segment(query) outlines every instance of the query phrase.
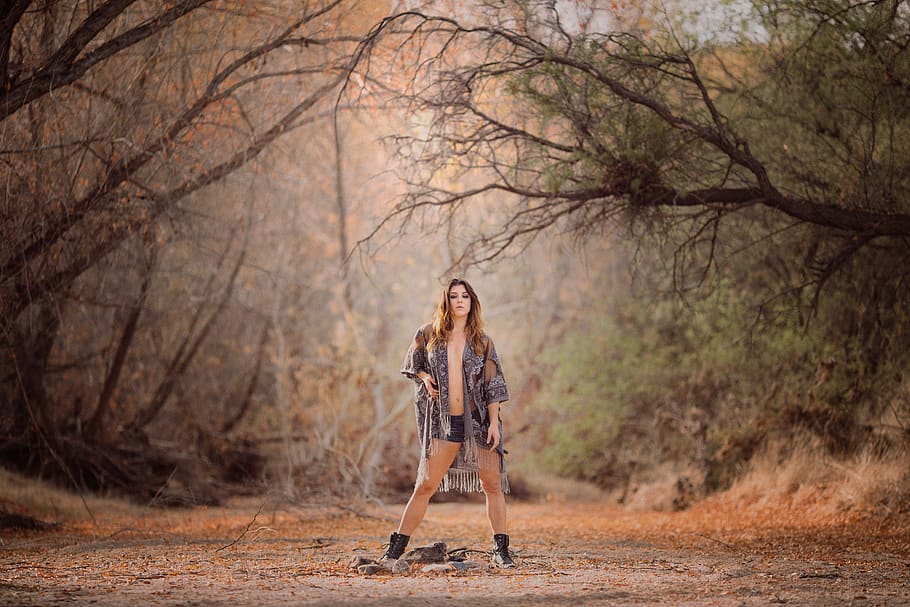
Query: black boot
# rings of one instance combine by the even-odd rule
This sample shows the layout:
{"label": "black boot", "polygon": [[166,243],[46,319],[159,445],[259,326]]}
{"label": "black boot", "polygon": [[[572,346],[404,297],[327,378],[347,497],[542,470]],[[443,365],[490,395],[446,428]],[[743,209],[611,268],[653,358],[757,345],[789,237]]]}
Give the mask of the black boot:
{"label": "black boot", "polygon": [[385,554],[381,557],[380,561],[391,560],[398,560],[404,552],[410,539],[410,536],[401,534],[396,532],[391,534],[390,539],[389,546]]}
{"label": "black boot", "polygon": [[509,550],[509,536],[506,534],[495,534],[493,537],[495,544],[491,560],[493,565],[502,568],[514,568],[516,565],[511,556]]}

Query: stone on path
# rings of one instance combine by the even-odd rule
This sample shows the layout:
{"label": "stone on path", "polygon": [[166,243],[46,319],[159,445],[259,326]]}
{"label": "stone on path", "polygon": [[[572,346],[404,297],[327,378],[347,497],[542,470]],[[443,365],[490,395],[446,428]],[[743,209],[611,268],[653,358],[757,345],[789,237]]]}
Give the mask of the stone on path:
{"label": "stone on path", "polygon": [[357,569],[364,565],[373,564],[377,564],[376,560],[361,556],[354,555],[350,560],[348,565],[350,569]]}
{"label": "stone on path", "polygon": [[383,570],[382,566],[378,564],[366,564],[358,567],[358,572],[363,575],[371,575],[379,572]]}
{"label": "stone on path", "polygon": [[448,559],[447,557],[446,544],[442,542],[437,542],[430,546],[426,546],[418,547],[406,553],[402,558],[411,563],[445,563]]}
{"label": "stone on path", "polygon": [[356,570],[362,575],[372,575],[383,571],[395,574],[401,574],[416,570],[416,566],[423,565],[420,572],[448,572],[482,568],[483,565],[475,561],[465,561],[465,549],[454,550],[452,555],[448,554],[446,544],[442,542],[437,542],[431,545],[418,547],[409,551],[398,560],[388,559],[378,560],[358,555],[352,556],[348,564],[350,568]]}
{"label": "stone on path", "polygon": [[456,571],[456,566],[452,563],[431,563],[433,564],[428,564],[421,568],[421,572],[429,573],[434,572],[447,572]]}

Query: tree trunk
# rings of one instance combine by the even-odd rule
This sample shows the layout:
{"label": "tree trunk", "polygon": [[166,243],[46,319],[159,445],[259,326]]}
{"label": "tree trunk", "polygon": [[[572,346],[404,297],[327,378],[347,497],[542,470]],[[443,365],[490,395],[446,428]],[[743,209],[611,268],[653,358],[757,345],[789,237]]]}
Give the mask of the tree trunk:
{"label": "tree trunk", "polygon": [[7,346],[10,356],[9,374],[5,376],[3,390],[9,395],[13,421],[2,450],[11,451],[16,454],[12,459],[25,467],[32,460],[32,448],[43,446],[57,459],[59,452],[57,425],[59,420],[55,420],[51,414],[45,387],[45,378],[49,356],[57,336],[60,321],[59,310],[50,302],[36,308],[28,326],[28,332],[24,334],[13,328],[15,336]]}
{"label": "tree trunk", "polygon": [[110,408],[111,400],[114,390],[118,384],[127,354],[135,336],[139,318],[144,308],[150,289],[152,276],[155,264],[156,250],[152,244],[148,266],[142,282],[136,302],[130,310],[117,348],[93,414],[86,424],[86,434],[89,441],[104,444],[108,438],[105,434],[104,421]]}

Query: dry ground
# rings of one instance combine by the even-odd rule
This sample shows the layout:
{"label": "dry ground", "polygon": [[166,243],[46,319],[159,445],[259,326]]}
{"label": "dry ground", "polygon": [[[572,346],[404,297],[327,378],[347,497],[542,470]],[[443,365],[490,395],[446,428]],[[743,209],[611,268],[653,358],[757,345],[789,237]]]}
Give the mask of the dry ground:
{"label": "dry ground", "polygon": [[[141,509],[113,501],[91,500],[81,514],[58,512],[62,524],[51,530],[2,532],[0,550],[0,605],[326,605],[456,605],[698,605],[743,606],[783,604],[817,606],[850,605],[910,605],[910,518],[906,514],[831,507],[823,489],[807,494],[794,493],[769,500],[741,493],[716,496],[682,513],[630,512],[609,504],[554,501],[510,504],[510,525],[519,568],[509,571],[486,569],[452,573],[359,576],[345,567],[352,554],[379,556],[401,505],[288,505],[247,498],[219,508]],[[434,503],[411,546],[444,541],[451,547],[488,550],[489,536],[482,505],[475,503]]]}

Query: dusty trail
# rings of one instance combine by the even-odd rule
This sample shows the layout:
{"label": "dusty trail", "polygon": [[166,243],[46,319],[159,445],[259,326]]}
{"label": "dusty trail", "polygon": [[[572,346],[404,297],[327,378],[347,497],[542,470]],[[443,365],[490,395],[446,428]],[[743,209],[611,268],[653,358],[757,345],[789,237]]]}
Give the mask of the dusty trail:
{"label": "dusty trail", "polygon": [[[68,522],[51,531],[4,533],[0,547],[0,605],[321,605],[408,606],[466,604],[490,606],[539,605],[675,605],[764,606],[778,604],[817,606],[854,605],[910,605],[910,525],[907,520],[853,514],[817,520],[801,506],[784,504],[761,508],[729,501],[709,500],[684,513],[631,513],[609,505],[586,503],[517,503],[509,505],[514,548],[518,553],[519,569],[511,571],[485,569],[453,573],[360,576],[345,567],[351,555],[377,556],[401,507],[263,507],[260,501],[243,500],[224,508],[137,511],[125,508],[94,512],[97,521]],[[452,548],[488,549],[488,534],[481,504],[433,504],[411,546],[443,540]]]}

